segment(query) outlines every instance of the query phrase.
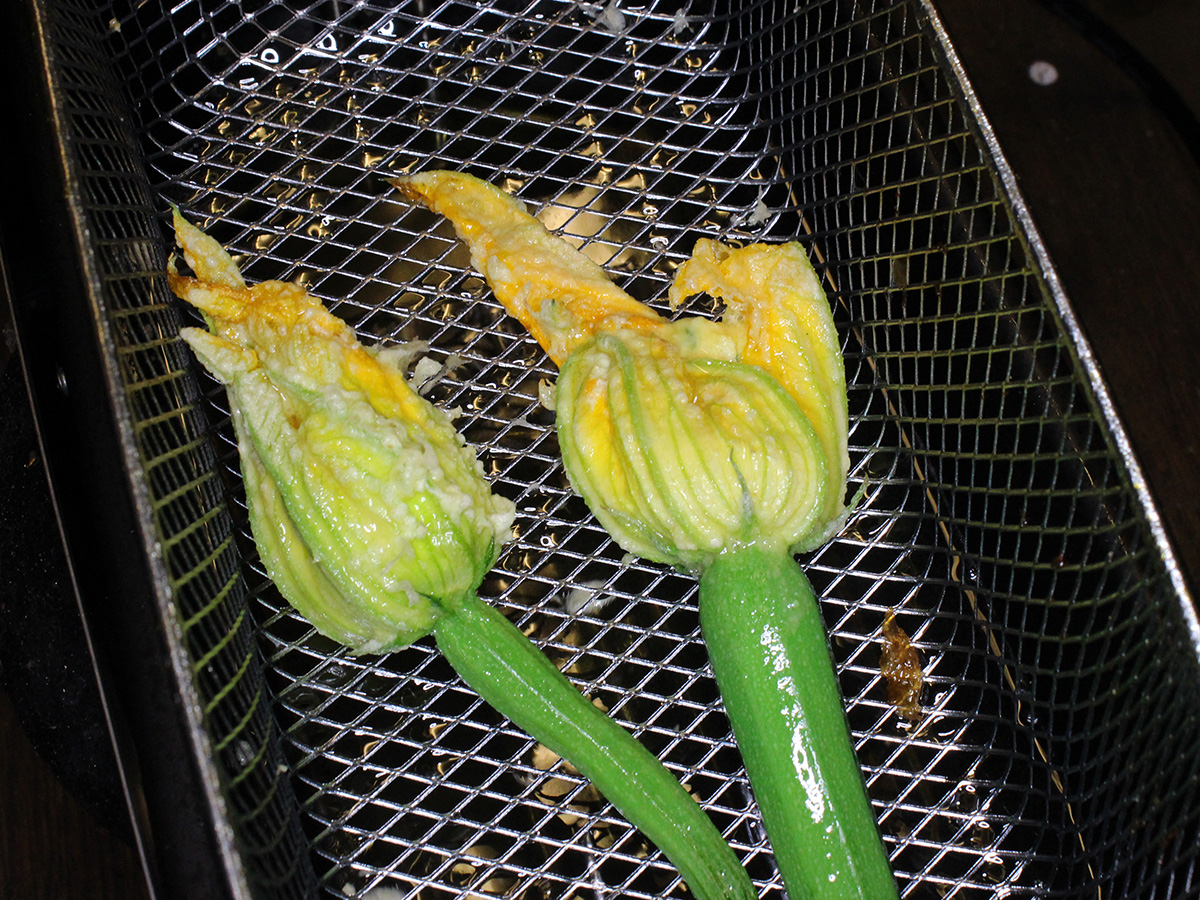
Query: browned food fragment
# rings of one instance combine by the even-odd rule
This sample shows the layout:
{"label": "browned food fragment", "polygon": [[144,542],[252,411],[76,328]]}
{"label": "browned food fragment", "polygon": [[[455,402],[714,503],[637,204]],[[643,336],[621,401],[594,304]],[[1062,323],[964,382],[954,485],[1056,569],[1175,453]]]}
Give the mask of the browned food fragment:
{"label": "browned food fragment", "polygon": [[923,683],[923,673],[920,655],[907,634],[895,621],[894,610],[889,610],[882,626],[884,641],[880,664],[880,670],[887,684],[887,698],[904,720],[914,722],[921,718],[920,696]]}

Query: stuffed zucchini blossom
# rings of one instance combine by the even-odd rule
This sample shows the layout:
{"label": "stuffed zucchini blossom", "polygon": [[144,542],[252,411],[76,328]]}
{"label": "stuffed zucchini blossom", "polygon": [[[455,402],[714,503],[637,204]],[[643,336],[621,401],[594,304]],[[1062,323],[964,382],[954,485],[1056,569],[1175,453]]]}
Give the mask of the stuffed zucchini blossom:
{"label": "stuffed zucchini blossom", "polygon": [[841,528],[847,516],[848,420],[844,366],[829,304],[803,249],[796,243],[731,247],[704,238],[677,271],[668,296],[672,306],[705,292],[725,305],[720,319],[664,317],[618,288],[597,264],[548,231],[515,197],[463,173],[427,171],[393,180],[401,192],[449,219],[498,299],[522,322],[560,368],[555,400],[558,434],[568,478],[624,550],[698,574],[700,622],[710,661],[790,898],[894,899],[896,887],[853,751],[817,600],[793,554],[818,547]]}

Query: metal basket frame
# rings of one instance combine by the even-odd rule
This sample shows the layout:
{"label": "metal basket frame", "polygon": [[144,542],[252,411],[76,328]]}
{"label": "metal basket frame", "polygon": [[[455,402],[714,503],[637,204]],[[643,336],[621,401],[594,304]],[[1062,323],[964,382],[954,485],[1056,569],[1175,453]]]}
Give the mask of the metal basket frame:
{"label": "metal basket frame", "polygon": [[[1192,604],[1103,383],[998,147],[930,2],[748,3],[728,14],[700,2],[622,6],[565,2],[310,2],[183,0],[172,5],[29,0],[30,56],[39,59],[51,157],[30,188],[51,199],[29,242],[49,239],[71,264],[49,279],[63,292],[60,308],[24,299],[31,281],[6,244],[22,347],[89,625],[97,643],[143,849],[171,896],[355,896],[385,884],[414,896],[683,896],[676,873],[587,786],[462,687],[429,642],[383,657],[354,658],[320,638],[281,601],[259,568],[247,530],[224,394],[194,366],[176,333],[189,316],[166,291],[164,199],[178,203],[241,257],[248,279],[300,278],[366,337],[428,341],[444,372],[428,389],[479,446],[496,489],[518,503],[518,533],[481,590],[690,784],[767,896],[783,895],[697,634],[694,584],[687,577],[623,555],[566,484],[540,386],[556,374],[541,352],[489,295],[445,225],[387,192],[383,174],[439,164],[501,179],[636,295],[653,303],[695,238],[802,240],[826,281],[844,342],[851,412],[852,486],[864,499],[843,535],[803,560],[822,602],[858,752],[904,897],[1178,897],[1195,890],[1200,854],[1200,636]],[[890,609],[923,653],[925,718],[908,727],[886,700],[879,668],[880,624]],[[67,503],[82,463],[101,477]],[[78,360],[55,366],[54,342],[77,349]],[[107,559],[79,550],[95,538]]]}

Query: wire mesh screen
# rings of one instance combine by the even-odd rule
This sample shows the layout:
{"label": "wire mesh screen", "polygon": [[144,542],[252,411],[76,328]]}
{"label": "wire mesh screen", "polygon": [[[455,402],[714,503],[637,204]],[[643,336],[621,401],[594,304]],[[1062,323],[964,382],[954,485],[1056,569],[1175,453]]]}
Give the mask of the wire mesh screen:
{"label": "wire mesh screen", "polygon": [[[217,464],[198,403],[201,398],[178,339],[179,320],[161,277],[166,258],[159,220],[161,204],[147,187],[139,137],[130,122],[113,60],[102,43],[95,10],[61,3],[43,10],[53,55],[52,82],[62,124],[59,136],[73,170],[74,209],[91,240],[83,266],[93,279],[107,369],[96,374],[118,385],[115,407],[138,469],[131,482],[154,533],[154,553],[175,602],[165,617],[180,633],[189,667],[188,701],[196,704],[207,725],[207,750],[220,773],[224,814],[237,833],[239,858],[232,877],[254,881],[263,897],[311,877],[291,786],[278,776],[282,753],[257,654],[253,625],[246,615],[245,588],[223,490],[216,475]],[[163,677],[170,678],[170,660],[161,660]]]}
{"label": "wire mesh screen", "polygon": [[[298,279],[370,341],[426,341],[438,373],[423,386],[477,445],[495,489],[517,503],[517,535],[481,588],[589,694],[625,723],[689,787],[736,849],[765,898],[783,893],[699,638],[693,580],[623,554],[565,482],[544,391],[557,374],[542,352],[491,296],[446,225],[393,193],[386,176],[433,166],[468,170],[513,191],[632,294],[665,310],[665,285],[699,236],[738,241],[801,238],[826,280],[844,342],[851,412],[852,490],[864,487],[863,502],[841,536],[803,561],[821,599],[860,761],[904,897],[1176,897],[1196,893],[1200,864],[1200,674],[1185,615],[1122,458],[937,37],[936,23],[921,3],[751,2],[734,14],[715,2],[417,1],[180,0],[170,7],[121,0],[101,10],[114,69],[130,84],[137,131],[121,147],[142,154],[156,188],[237,254],[248,280]],[[243,729],[256,695],[237,603],[248,605],[315,868],[325,894],[358,897],[385,885],[405,896],[686,897],[676,872],[579,777],[472,695],[427,641],[385,656],[350,657],[285,607],[253,556],[224,393],[184,361],[163,284],[108,313],[181,612],[214,737],[246,811],[273,788],[277,765]],[[880,669],[883,620],[892,610],[923,656],[922,716],[909,722],[889,702]],[[262,842],[265,872],[286,871],[297,849],[281,840]],[[139,270],[162,269],[160,250],[138,249]],[[122,227],[98,218],[104,242]]]}

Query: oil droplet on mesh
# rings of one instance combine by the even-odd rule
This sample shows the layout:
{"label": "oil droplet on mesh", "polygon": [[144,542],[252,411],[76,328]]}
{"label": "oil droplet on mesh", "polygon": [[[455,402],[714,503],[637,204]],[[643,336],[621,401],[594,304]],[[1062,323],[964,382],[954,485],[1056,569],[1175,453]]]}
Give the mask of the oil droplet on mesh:
{"label": "oil droplet on mesh", "polygon": [[470,276],[464,280],[461,289],[462,296],[467,299],[478,299],[484,296],[487,290],[486,282],[481,278]]}
{"label": "oil droplet on mesh", "polygon": [[992,853],[984,857],[982,873],[985,880],[994,884],[998,884],[1005,880],[1007,876],[1007,869],[1004,859],[997,854]]}
{"label": "oil droplet on mesh", "polygon": [[971,783],[964,783],[959,785],[952,795],[951,802],[951,808],[962,811],[973,811],[978,808],[979,800],[977,790],[975,785]]}
{"label": "oil droplet on mesh", "polygon": [[665,255],[660,254],[653,265],[651,271],[672,280],[674,273],[678,267],[678,262]]}
{"label": "oil droplet on mesh", "polygon": [[333,662],[320,669],[314,676],[314,680],[322,684],[334,687],[340,687],[353,673],[352,669],[337,662]]}
{"label": "oil droplet on mesh", "polygon": [[323,104],[332,92],[332,88],[326,87],[322,89],[311,88],[304,91],[300,98],[311,105],[318,106]]}
{"label": "oil droplet on mesh", "polygon": [[650,162],[651,166],[658,168],[668,168],[678,157],[678,152],[663,148],[656,151],[652,156]]}
{"label": "oil droplet on mesh", "polygon": [[995,834],[990,823],[983,819],[977,819],[972,823],[970,831],[970,841],[973,846],[981,848],[993,844],[996,838]]}
{"label": "oil droplet on mesh", "polygon": [[322,698],[322,694],[310,688],[297,688],[287,692],[282,698],[285,704],[298,711],[306,712],[316,708]]}
{"label": "oil droplet on mesh", "polygon": [[616,182],[616,186],[622,188],[638,192],[645,192],[647,185],[647,180],[645,174],[639,170],[635,170],[626,177]]}
{"label": "oil droplet on mesh", "polygon": [[878,481],[883,479],[892,473],[894,466],[894,459],[882,453],[877,452],[871,454],[867,461],[866,470],[866,474],[869,479]]}
{"label": "oil droplet on mesh", "polygon": [[[950,741],[957,735],[959,726],[947,723],[950,726],[936,731],[935,736],[941,741]],[[939,721],[941,717],[936,717],[933,721]]]}
{"label": "oil droplet on mesh", "polygon": [[387,696],[396,689],[398,683],[396,679],[377,672],[372,672],[360,683],[360,690],[367,696],[373,699],[379,699]]}

